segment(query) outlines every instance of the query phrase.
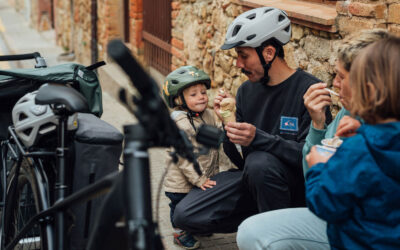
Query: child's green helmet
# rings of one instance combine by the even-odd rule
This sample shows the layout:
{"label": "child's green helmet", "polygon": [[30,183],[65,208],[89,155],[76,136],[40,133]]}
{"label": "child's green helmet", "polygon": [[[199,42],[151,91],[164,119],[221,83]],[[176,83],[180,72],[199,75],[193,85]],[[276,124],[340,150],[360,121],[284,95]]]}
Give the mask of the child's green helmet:
{"label": "child's green helmet", "polygon": [[204,71],[197,68],[193,66],[183,66],[171,72],[166,78],[163,88],[163,95],[165,100],[170,108],[173,108],[178,105],[173,100],[180,95],[184,89],[193,85],[200,83],[204,83],[207,89],[209,89],[211,84],[210,78]]}

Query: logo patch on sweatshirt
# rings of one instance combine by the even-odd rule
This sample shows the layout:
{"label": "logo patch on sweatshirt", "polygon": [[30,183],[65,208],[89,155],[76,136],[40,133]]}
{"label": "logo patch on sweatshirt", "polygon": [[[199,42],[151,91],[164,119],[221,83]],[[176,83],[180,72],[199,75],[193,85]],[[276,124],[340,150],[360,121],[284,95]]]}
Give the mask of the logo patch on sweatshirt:
{"label": "logo patch on sweatshirt", "polygon": [[296,117],[291,117],[281,116],[280,123],[280,129],[283,133],[284,131],[288,132],[298,132],[298,118]]}

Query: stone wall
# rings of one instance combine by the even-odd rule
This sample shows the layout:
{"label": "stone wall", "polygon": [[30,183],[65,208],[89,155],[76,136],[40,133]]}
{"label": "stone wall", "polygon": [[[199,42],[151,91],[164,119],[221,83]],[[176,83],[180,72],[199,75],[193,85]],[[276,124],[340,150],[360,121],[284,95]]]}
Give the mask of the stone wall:
{"label": "stone wall", "polygon": [[74,46],[72,42],[73,32],[72,22],[71,3],[70,1],[60,0],[55,0],[54,7],[55,5],[54,13],[55,17],[54,19],[55,25],[54,23],[55,29],[57,46],[58,45],[62,47],[66,53],[72,52]]}
{"label": "stone wall", "polygon": [[[75,55],[75,59],[81,63],[87,65],[91,63],[91,45],[92,31],[91,27],[92,23],[91,16],[91,1],[87,0],[73,0],[71,7],[69,0],[56,0],[55,17],[55,22],[56,38],[57,44],[64,48],[65,52],[73,52]],[[122,32],[121,21],[121,1],[117,0],[97,0],[97,40],[98,60],[103,60],[106,56],[106,46],[108,41],[115,38],[120,38]]]}
{"label": "stone wall", "polygon": [[380,28],[384,28],[400,36],[400,0],[353,0],[351,1],[339,1],[336,6],[336,9],[339,15],[337,19],[337,26],[341,35],[345,35],[352,32],[363,29]]}

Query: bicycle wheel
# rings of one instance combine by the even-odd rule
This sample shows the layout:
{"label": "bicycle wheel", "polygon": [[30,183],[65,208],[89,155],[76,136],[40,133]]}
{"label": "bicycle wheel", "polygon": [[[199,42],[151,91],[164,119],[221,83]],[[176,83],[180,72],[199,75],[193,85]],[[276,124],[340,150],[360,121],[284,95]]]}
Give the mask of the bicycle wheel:
{"label": "bicycle wheel", "polygon": [[[41,210],[41,203],[39,194],[38,196],[37,182],[34,174],[32,165],[28,161],[28,159],[24,159],[21,164],[18,176],[16,174],[17,164],[15,163],[10,172],[7,183],[6,207],[5,212],[6,212],[4,237],[6,246],[11,243],[11,242],[26,223]],[[13,249],[47,249],[47,246],[45,238],[46,235],[45,230],[38,222],[25,234],[21,237],[23,237]],[[14,184],[17,179],[18,181],[17,185]]]}

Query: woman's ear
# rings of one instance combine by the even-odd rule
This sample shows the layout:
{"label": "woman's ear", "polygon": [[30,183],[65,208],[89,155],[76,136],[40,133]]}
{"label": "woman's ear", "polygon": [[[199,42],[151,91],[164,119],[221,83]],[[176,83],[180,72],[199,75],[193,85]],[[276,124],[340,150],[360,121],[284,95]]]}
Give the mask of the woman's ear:
{"label": "woman's ear", "polygon": [[273,46],[269,45],[267,46],[263,49],[263,55],[266,62],[267,63],[268,63],[273,60],[274,56],[276,52],[276,50]]}
{"label": "woman's ear", "polygon": [[180,96],[179,96],[175,98],[174,101],[175,105],[179,106],[182,105],[182,101]]}

